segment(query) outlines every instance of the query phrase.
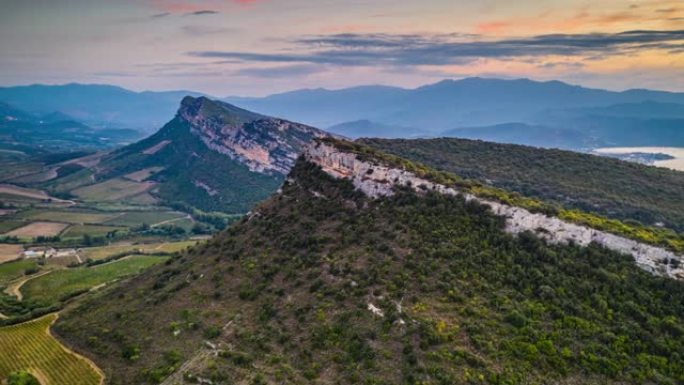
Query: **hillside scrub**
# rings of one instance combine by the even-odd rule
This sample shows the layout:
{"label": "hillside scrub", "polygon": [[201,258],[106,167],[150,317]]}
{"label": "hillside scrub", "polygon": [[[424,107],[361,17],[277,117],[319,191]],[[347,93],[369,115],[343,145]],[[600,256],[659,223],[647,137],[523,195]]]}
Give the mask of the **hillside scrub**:
{"label": "hillside scrub", "polygon": [[528,233],[515,238],[503,231],[504,220],[491,214],[485,206],[456,197],[400,190],[390,198],[369,200],[345,180],[334,180],[314,165],[300,159],[281,192],[254,209],[253,213],[206,243],[190,249],[122,285],[106,290],[64,314],[55,327],[60,338],[93,360],[105,371],[109,384],[157,383],[211,342],[217,356],[200,362],[185,378],[205,378],[218,383],[463,384],[523,384],[536,383],[675,384],[684,381],[684,302],[684,283],[650,275],[636,267],[631,258],[598,247],[550,246]]}

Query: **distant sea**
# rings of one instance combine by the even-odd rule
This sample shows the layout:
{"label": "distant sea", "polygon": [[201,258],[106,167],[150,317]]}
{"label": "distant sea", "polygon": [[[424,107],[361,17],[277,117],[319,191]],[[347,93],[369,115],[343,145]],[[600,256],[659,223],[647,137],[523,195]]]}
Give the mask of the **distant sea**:
{"label": "distant sea", "polygon": [[612,147],[608,148],[600,148],[592,150],[595,153],[605,155],[624,155],[625,159],[631,154],[665,154],[670,156],[674,159],[660,160],[655,160],[649,163],[655,166],[668,168],[681,171],[684,171],[684,148],[678,147]]}

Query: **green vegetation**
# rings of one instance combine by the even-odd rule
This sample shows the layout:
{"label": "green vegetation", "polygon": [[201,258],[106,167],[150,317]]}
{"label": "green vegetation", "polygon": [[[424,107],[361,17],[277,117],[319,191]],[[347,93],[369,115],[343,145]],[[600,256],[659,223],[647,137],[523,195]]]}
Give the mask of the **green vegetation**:
{"label": "green vegetation", "polygon": [[14,372],[9,375],[7,379],[7,385],[41,385],[39,381],[35,377],[29,373],[25,371],[17,371],[19,372]]}
{"label": "green vegetation", "polygon": [[69,351],[50,335],[48,329],[57,317],[53,314],[39,319],[24,323],[0,328],[0,379],[8,381],[8,385],[34,385],[38,384],[35,377],[42,379],[45,385],[50,384],[64,384],[97,385],[101,383],[102,377],[100,373],[92,367],[89,362]]}
{"label": "green vegetation", "polygon": [[75,225],[70,227],[60,235],[64,238],[73,238],[71,237],[81,238],[86,235],[96,237],[101,236],[105,236],[110,233],[115,232],[124,232],[128,229],[126,227],[116,226],[88,225]]}
{"label": "green vegetation", "polygon": [[70,192],[85,201],[115,201],[134,196],[145,192],[154,186],[153,184],[142,182],[137,182],[116,178],[99,183],[78,188]]}
{"label": "green vegetation", "polygon": [[174,253],[183,250],[188,247],[196,245],[198,241],[182,241],[178,242],[168,242],[144,244],[124,245],[116,245],[88,248],[82,250],[83,255],[88,259],[95,260],[99,260],[116,255],[139,254]]}
{"label": "green vegetation", "polygon": [[[115,152],[106,158],[99,167],[105,170],[98,175],[98,180],[104,180],[129,174],[154,167],[163,169],[147,179],[158,183],[155,196],[165,201],[180,202],[204,211],[219,211],[231,214],[241,214],[249,211],[255,203],[266,198],[275,191],[283,180],[283,175],[268,175],[252,172],[244,165],[208,148],[197,136],[191,133],[189,123],[177,117],[167,124],[153,136]],[[166,140],[171,142],[155,153],[147,154],[143,152]],[[203,181],[210,184],[215,192],[210,195],[202,188],[197,185],[196,181]],[[201,156],[191,156],[197,153]],[[215,170],[222,170],[218,174]]]}
{"label": "green vegetation", "polygon": [[163,222],[172,220],[184,217],[186,214],[168,211],[131,211],[118,216],[106,222],[107,225],[126,226],[139,226],[143,224],[152,225],[159,224]]}
{"label": "green vegetation", "polygon": [[25,299],[39,306],[50,306],[56,303],[63,302],[69,298],[84,292],[96,286],[139,273],[143,270],[153,265],[164,261],[166,257],[156,256],[132,256],[113,262],[91,267],[80,267],[60,270],[56,270],[48,274],[32,279],[22,286],[21,291]]}
{"label": "green vegetation", "polygon": [[651,226],[659,222],[678,232],[684,231],[684,173],[661,168],[652,167],[568,151],[535,148],[523,146],[457,139],[439,138],[441,139],[400,140],[362,139],[361,143],[383,151],[453,173],[467,179],[490,183],[496,187],[515,192],[569,209],[575,209],[614,219],[639,221],[644,224]]}
{"label": "green vegetation", "polygon": [[37,261],[34,259],[23,259],[25,260],[20,260],[8,262],[0,264],[0,287],[5,287],[10,281],[14,280],[23,276],[28,272],[29,273],[37,271],[38,265]]}
{"label": "green vegetation", "polygon": [[70,209],[72,210],[56,210],[34,209],[29,209],[20,213],[15,217],[30,220],[38,220],[57,221],[75,224],[98,224],[111,219],[117,215],[116,213],[106,213],[90,210]]}
{"label": "green vegetation", "polygon": [[[486,147],[491,145],[498,149],[498,162],[504,162],[507,146],[518,150],[541,151],[541,158],[545,151],[567,155],[570,161],[576,156],[588,158],[594,162],[619,162],[618,166],[629,168],[638,166],[648,170],[654,168],[593,156],[558,150],[544,150],[512,145],[505,145],[483,142],[475,142],[459,139],[416,140],[415,147],[412,140],[363,139],[360,144],[332,139],[325,140],[340,148],[358,155],[361,159],[374,160],[410,171],[419,176],[441,184],[450,185],[484,198],[494,199],[500,202],[559,217],[563,219],[651,244],[668,248],[678,252],[684,251],[684,233],[678,233],[674,230],[651,225],[645,225],[629,216],[625,220],[611,219],[596,213],[601,210],[588,210],[572,209],[573,204],[564,205],[542,194],[531,193],[527,196],[501,188],[482,183],[490,180],[486,174],[479,179],[465,179],[449,172],[456,172],[456,167],[448,161],[458,163],[463,156],[471,162],[470,154],[476,159],[479,154],[478,149],[470,149],[472,154],[463,150],[444,148],[444,141],[448,147],[453,141],[457,147],[462,142]],[[367,145],[378,147],[384,151],[395,152],[442,169],[447,171],[437,171],[419,163],[384,153]],[[523,163],[531,159],[521,159],[518,172],[523,176],[530,165]],[[601,202],[609,191],[594,191],[592,196]],[[681,195],[668,198],[672,201],[679,202],[680,210],[684,210],[684,202]],[[597,174],[596,179],[607,180],[615,178],[607,170],[605,174]],[[663,170],[671,176],[682,178],[684,173],[668,170]],[[592,184],[591,178],[576,179],[576,183]],[[553,189],[545,185],[546,179],[540,177],[539,182],[543,189]],[[557,164],[556,174],[561,174],[566,170]],[[639,170],[634,170],[631,176],[637,179]],[[565,195],[564,203],[575,201]],[[454,159],[449,158],[453,152],[460,154]],[[568,186],[562,185],[554,187],[561,190]],[[618,184],[624,183],[617,178],[613,183]],[[681,189],[684,185],[680,185],[669,188]],[[563,179],[561,175],[555,175],[559,181]],[[641,200],[648,192],[641,192]],[[637,197],[630,196],[631,199],[637,201]],[[417,150],[419,155],[411,156]],[[611,211],[612,216],[616,217],[615,212]],[[539,172],[538,168],[534,167],[535,172]],[[593,208],[599,207],[597,202]],[[669,215],[663,211],[661,215]]]}
{"label": "green vegetation", "polygon": [[335,180],[301,159],[281,192],[253,210],[259,214],[243,220],[208,242],[196,247],[66,312],[55,328],[60,337],[89,354],[105,372],[111,384],[157,383],[206,346],[207,337],[217,346],[218,356],[201,360],[184,378],[206,378],[218,383],[469,384],[677,384],[684,381],[684,301],[684,283],[654,276],[637,268],[630,257],[597,247],[549,245],[528,233],[513,237],[504,231],[503,219],[492,215],[485,206],[456,197],[400,190],[392,197],[369,201],[346,180]]}
{"label": "green vegetation", "polygon": [[0,219],[0,234],[2,234],[10,231],[20,227],[26,224],[25,222],[18,220],[12,220],[14,219],[7,220],[3,220],[1,216]]}

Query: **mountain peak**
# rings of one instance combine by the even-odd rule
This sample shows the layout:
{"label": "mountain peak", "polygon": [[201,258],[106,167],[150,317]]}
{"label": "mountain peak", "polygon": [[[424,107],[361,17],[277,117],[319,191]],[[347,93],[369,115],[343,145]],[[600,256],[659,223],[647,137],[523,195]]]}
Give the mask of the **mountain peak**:
{"label": "mountain peak", "polygon": [[197,97],[187,96],[182,99],[178,115],[186,121],[192,122],[201,119],[211,118],[211,119],[224,124],[236,125],[240,125],[262,119],[266,118],[265,116],[242,109],[230,104],[213,100],[203,96]]}
{"label": "mountain peak", "polygon": [[245,165],[251,172],[282,175],[286,174],[292,166],[299,153],[310,140],[315,137],[328,136],[326,133],[315,128],[292,122],[255,113],[224,102],[213,100],[203,96],[198,97],[186,96],[182,101],[176,118],[186,124],[191,134],[199,138],[209,149],[229,157]]}

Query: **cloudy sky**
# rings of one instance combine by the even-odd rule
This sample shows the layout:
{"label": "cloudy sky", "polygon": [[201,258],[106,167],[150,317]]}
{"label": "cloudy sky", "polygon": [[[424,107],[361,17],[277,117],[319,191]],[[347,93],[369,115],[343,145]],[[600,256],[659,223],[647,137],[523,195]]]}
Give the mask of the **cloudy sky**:
{"label": "cloudy sky", "polygon": [[217,95],[261,95],[299,88],[338,88],[363,84],[384,84],[412,87],[444,79],[474,76],[511,78],[526,77],[541,80],[558,79],[577,84],[611,89],[646,88],[684,91],[684,0],[420,0],[0,0],[0,85],[39,83],[57,84],[71,82],[116,84],[136,90],[190,89]]}

